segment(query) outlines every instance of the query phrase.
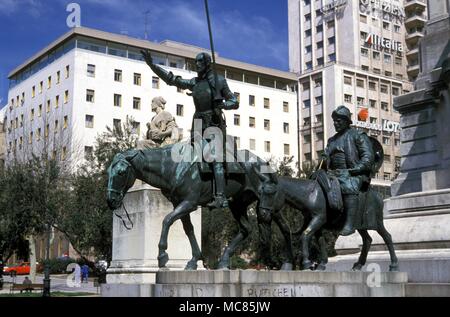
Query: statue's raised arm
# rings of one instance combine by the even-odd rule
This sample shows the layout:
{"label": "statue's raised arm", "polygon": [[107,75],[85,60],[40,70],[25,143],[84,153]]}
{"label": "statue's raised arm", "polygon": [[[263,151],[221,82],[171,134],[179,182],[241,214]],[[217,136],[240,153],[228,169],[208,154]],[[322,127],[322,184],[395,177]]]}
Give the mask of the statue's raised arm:
{"label": "statue's raised arm", "polygon": [[195,84],[195,79],[188,80],[180,78],[182,76],[175,76],[172,72],[168,72],[158,65],[154,64],[151,56],[151,52],[148,50],[145,51],[143,49],[141,52],[147,64],[152,70],[155,74],[170,86],[175,86],[181,89],[185,90],[187,89],[192,91]]}

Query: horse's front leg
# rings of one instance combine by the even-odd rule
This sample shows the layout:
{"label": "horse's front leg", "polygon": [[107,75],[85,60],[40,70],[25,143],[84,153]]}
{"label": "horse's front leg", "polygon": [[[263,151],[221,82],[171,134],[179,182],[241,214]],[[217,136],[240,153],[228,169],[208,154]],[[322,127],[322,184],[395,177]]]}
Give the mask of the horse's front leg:
{"label": "horse's front leg", "polygon": [[194,228],[191,221],[190,215],[189,214],[181,218],[183,225],[184,230],[186,234],[187,235],[191,246],[192,252],[192,259],[188,262],[186,268],[185,266],[185,270],[196,270],[197,268],[197,262],[202,259],[202,254],[196,238],[195,235]]}
{"label": "horse's front leg", "polygon": [[302,246],[302,255],[303,259],[302,262],[303,270],[309,270],[314,268],[313,264],[310,259],[310,245],[312,237],[315,235],[316,231],[321,229],[326,222],[326,218],[323,216],[315,216],[308,225],[306,229],[302,234],[301,238]]}
{"label": "horse's front leg", "polygon": [[177,220],[187,215],[191,212],[196,209],[197,205],[193,201],[185,200],[175,208],[175,210],[167,215],[163,221],[161,234],[159,244],[158,266],[161,268],[165,267],[169,259],[169,257],[166,251],[168,247],[168,238],[169,230],[173,223]]}

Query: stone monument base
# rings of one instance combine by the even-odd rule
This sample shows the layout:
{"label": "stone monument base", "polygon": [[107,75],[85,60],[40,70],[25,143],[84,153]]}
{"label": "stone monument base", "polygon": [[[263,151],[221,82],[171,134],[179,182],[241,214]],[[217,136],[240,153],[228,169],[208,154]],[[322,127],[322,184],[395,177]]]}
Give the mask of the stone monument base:
{"label": "stone monument base", "polygon": [[407,273],[394,272],[380,273],[375,277],[373,273],[357,272],[320,272],[286,271],[262,271],[246,270],[244,271],[203,271],[191,272],[187,271],[173,272],[158,272],[156,276],[156,283],[154,287],[154,297],[241,297],[245,298],[258,297],[405,297],[405,286],[408,280]]}
{"label": "stone monument base", "polygon": [[[408,273],[408,282],[406,285],[406,297],[450,297],[450,250],[446,249],[436,249],[432,250],[400,250],[396,252],[399,260],[399,267],[401,271]],[[334,272],[342,272],[349,271],[358,258],[360,254],[354,254],[350,255],[342,255],[330,258],[327,267],[327,271]],[[368,254],[367,265],[375,263],[380,266],[381,271],[388,270],[390,262],[389,252],[385,251],[375,251]]]}

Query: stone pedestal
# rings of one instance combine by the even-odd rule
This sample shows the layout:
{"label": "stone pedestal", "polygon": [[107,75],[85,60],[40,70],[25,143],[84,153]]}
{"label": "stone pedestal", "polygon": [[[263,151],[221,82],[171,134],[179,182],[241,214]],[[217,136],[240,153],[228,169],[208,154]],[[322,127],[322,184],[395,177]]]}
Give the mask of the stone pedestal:
{"label": "stone pedestal", "polygon": [[288,272],[280,271],[259,271],[248,270],[244,271],[217,271],[181,272],[157,272],[154,297],[242,297],[246,298],[253,297],[405,297],[405,288],[408,278],[406,273],[374,273],[352,272],[308,272],[292,271]]}
{"label": "stone pedestal", "polygon": [[[102,287],[102,296],[150,296],[152,285],[155,281],[156,272],[159,271],[157,258],[158,254],[158,244],[164,217],[173,210],[173,205],[163,196],[159,190],[146,185],[142,185],[132,188],[125,197],[124,202],[134,226],[132,230],[127,230],[120,219],[114,216],[113,227],[113,247],[112,262],[107,272],[107,284]],[[187,263],[192,257],[191,248],[187,237],[184,232],[181,221],[177,221],[171,228],[168,241],[169,247],[167,251],[170,258],[167,267],[171,270],[183,270]],[[201,244],[201,211],[190,213],[197,239]],[[123,215],[128,227],[130,225],[125,215]],[[203,263],[199,262],[199,266],[201,269]]]}

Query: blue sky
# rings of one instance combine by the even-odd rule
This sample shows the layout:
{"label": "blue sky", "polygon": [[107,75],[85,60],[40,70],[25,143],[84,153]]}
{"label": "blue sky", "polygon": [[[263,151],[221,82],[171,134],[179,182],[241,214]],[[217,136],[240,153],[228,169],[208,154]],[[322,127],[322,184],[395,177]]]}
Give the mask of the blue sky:
{"label": "blue sky", "polygon": [[[76,2],[81,5],[81,22],[82,26],[100,29],[109,32],[126,34],[133,37],[144,38],[144,12],[149,10],[149,40],[159,42],[166,39],[187,43],[202,47],[210,47],[203,0],[0,0],[0,108],[7,103],[8,82],[7,75],[11,70],[55,39],[69,30],[66,24],[67,15],[66,8],[69,3]],[[288,70],[288,41],[287,0],[209,0],[216,50],[220,56],[263,66],[284,70]]]}

